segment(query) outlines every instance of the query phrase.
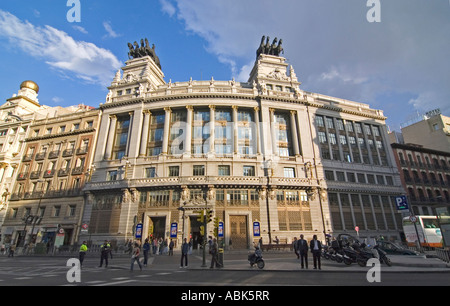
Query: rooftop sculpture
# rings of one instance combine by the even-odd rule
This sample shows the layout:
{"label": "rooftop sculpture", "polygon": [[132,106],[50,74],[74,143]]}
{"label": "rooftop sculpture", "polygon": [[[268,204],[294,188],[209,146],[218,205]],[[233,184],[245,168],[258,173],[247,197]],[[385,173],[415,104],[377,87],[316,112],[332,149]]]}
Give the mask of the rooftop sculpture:
{"label": "rooftop sculpture", "polygon": [[[257,59],[261,53],[262,54],[278,56],[282,53],[284,53],[284,51],[282,47],[282,39],[278,40],[276,37],[273,41],[271,45],[270,42],[270,38],[268,35],[267,40],[265,36],[262,36],[261,42],[259,47],[257,51]],[[278,41],[278,46],[277,44]]]}
{"label": "rooftop sculpture", "polygon": [[149,43],[147,38],[145,38],[145,45],[144,43],[144,39],[141,39],[141,43],[140,47],[139,45],[135,40],[134,44],[128,43],[129,50],[128,55],[129,59],[134,59],[143,57],[148,56],[150,56],[158,67],[161,69],[161,66],[160,61],[155,51],[155,46],[153,43],[152,48],[149,47]]}

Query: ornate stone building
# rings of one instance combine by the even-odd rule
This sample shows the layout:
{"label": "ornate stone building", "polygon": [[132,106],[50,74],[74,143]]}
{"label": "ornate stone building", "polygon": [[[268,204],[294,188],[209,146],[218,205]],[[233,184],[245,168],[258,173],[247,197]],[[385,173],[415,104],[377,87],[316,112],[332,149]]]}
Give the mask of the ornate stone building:
{"label": "ornate stone building", "polygon": [[[301,234],[308,238],[315,234],[324,239],[325,233],[354,232],[354,227],[358,225],[365,236],[387,235],[398,239],[400,227],[391,197],[403,193],[387,137],[383,113],[364,104],[303,91],[293,69],[280,54],[280,43],[276,52],[260,47],[248,82],[220,81],[212,79],[208,81],[166,82],[155,53],[150,51],[139,54],[130,46],[130,59],[114,78],[105,103],[100,105],[101,117],[93,163],[95,168],[92,179],[85,187],[86,199],[83,221],[88,227],[82,238],[100,241],[106,238],[121,242],[133,238],[137,223],[143,225],[143,238],[151,236],[169,238],[174,225],[178,244],[182,237],[192,237],[196,242],[200,233],[197,211],[205,208],[213,210],[213,214],[224,223],[224,242],[227,246],[232,242],[233,248],[247,248],[258,238],[253,222],[259,222],[259,232],[265,244],[276,238],[288,243]],[[211,222],[207,230],[208,235],[212,235],[213,227]]]}
{"label": "ornate stone building", "polygon": [[15,182],[10,191],[9,204],[2,230],[2,240],[5,244],[14,243],[20,248],[31,242],[51,246],[72,245],[78,241],[84,205],[84,194],[82,190],[85,182],[90,176],[89,167],[92,163],[92,157],[100,111],[84,105],[63,108],[59,107],[43,107],[46,111],[46,116],[34,116],[27,127],[27,132],[22,139],[22,150],[16,165]]}

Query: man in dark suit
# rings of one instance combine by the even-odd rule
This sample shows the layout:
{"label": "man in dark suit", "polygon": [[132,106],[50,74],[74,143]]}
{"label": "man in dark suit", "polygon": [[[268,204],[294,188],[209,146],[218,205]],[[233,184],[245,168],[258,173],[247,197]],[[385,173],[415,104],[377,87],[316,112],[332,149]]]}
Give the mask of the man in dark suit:
{"label": "man in dark suit", "polygon": [[317,265],[320,271],[321,268],[321,253],[322,245],[320,241],[318,240],[317,239],[317,235],[314,235],[313,238],[314,239],[310,241],[310,249],[313,255],[314,269],[317,269]]}
{"label": "man in dark suit", "polygon": [[302,270],[305,266],[307,270],[308,268],[308,244],[304,237],[302,233],[300,236],[300,238],[297,242],[297,248],[299,252],[300,256],[301,264],[301,266]]}

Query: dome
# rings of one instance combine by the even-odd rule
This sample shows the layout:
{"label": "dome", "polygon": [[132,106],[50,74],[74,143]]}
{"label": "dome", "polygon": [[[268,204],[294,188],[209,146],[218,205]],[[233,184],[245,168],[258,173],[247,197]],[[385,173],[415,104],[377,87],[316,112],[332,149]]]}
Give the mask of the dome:
{"label": "dome", "polygon": [[35,82],[28,80],[23,82],[22,82],[20,86],[20,89],[24,88],[28,88],[31,89],[37,93],[39,92],[39,87]]}

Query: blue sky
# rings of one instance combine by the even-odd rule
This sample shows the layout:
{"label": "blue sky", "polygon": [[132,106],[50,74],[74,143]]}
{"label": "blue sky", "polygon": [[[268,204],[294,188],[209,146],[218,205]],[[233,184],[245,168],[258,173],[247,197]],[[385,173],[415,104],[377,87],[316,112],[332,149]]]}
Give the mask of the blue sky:
{"label": "blue sky", "polygon": [[234,77],[239,81],[246,81],[255,60],[255,53],[262,35],[282,38],[286,57],[302,83],[301,89],[369,104],[373,108],[383,110],[391,129],[395,129],[413,113],[440,108],[445,115],[450,116],[450,4],[448,0],[381,0],[380,22],[369,23],[366,17],[369,8],[366,0],[337,1],[333,0],[230,0],[139,0],[131,1],[81,0],[81,22],[70,23],[67,19],[67,0],[15,0],[2,2],[0,6],[0,96],[4,101],[16,93],[21,82],[30,78],[40,86],[39,100],[41,104],[52,106],[58,105],[67,106],[82,103],[96,107],[105,100],[108,86],[117,70],[127,59],[127,43],[146,38],[155,46],[167,82],[207,79],[228,80]]}

